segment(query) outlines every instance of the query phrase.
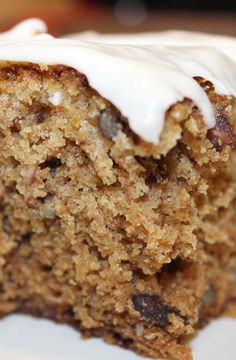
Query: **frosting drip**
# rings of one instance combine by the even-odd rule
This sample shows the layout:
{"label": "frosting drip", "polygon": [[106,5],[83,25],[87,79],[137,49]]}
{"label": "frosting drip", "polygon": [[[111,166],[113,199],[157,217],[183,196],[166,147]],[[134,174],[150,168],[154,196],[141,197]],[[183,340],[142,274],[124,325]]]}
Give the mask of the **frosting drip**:
{"label": "frosting drip", "polygon": [[210,101],[204,91],[192,77],[200,76],[212,82],[219,94],[236,96],[236,39],[228,37],[173,31],[169,32],[131,35],[102,35],[90,32],[78,34],[65,39],[56,39],[46,33],[46,26],[41,20],[32,19],[19,24],[10,31],[0,34],[0,60],[7,61],[30,62],[49,65],[56,64],[61,64],[72,67],[86,75],[91,86],[97,90],[101,95],[109,100],[128,118],[130,127],[133,131],[145,140],[157,144],[163,127],[166,112],[170,106],[186,97],[191,98],[203,113],[206,124],[209,128],[215,126],[215,119]]}

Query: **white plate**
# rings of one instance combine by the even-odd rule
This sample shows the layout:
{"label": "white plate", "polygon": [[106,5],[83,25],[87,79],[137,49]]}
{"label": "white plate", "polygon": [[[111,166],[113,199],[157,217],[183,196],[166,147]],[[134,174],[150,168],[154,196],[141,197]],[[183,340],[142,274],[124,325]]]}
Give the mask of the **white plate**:
{"label": "white plate", "polygon": [[[111,345],[104,344],[102,340],[94,339],[84,341],[80,340],[78,332],[67,326],[55,324],[49,321],[32,319],[31,317],[14,315],[0,321],[0,359],[3,360],[100,360],[145,360],[130,352]],[[236,360],[236,320],[225,318],[213,322],[194,339],[192,343],[194,356],[194,360]]]}

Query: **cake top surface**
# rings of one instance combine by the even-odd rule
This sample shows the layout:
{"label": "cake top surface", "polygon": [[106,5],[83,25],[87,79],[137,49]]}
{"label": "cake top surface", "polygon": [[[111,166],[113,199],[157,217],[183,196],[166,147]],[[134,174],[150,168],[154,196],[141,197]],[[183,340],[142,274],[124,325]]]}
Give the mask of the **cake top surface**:
{"label": "cake top surface", "polygon": [[63,39],[57,39],[48,34],[46,25],[40,19],[29,19],[17,25],[10,31],[0,34],[0,61],[7,61],[28,62],[51,65],[56,64],[61,64],[72,67],[86,75],[90,84],[94,88],[104,97],[111,101],[128,119],[130,127],[135,133],[145,140],[152,143],[158,143],[165,119],[166,112],[173,104],[186,98],[192,99],[202,112],[207,126],[212,128],[215,124],[215,118],[211,104],[205,92],[192,77],[199,76],[211,81],[219,94],[236,96],[236,39],[229,37],[190,32],[174,31],[129,35],[103,35],[91,32],[75,34]]}

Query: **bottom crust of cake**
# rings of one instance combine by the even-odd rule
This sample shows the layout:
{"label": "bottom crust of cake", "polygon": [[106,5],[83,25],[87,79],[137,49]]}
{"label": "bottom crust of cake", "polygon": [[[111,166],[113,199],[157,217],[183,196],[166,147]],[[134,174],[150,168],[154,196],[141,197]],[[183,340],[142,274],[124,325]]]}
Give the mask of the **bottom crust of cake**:
{"label": "bottom crust of cake", "polygon": [[[15,310],[11,309],[10,304],[3,304],[3,310],[6,311],[6,315],[14,313],[21,314],[30,315],[36,318],[44,318],[62,324],[68,325],[79,331],[83,339],[94,337],[103,338],[107,343],[120,346],[125,349],[134,351],[140,355],[147,356],[154,359],[165,358],[172,360],[188,360],[192,359],[192,353],[188,343],[202,328],[208,324],[211,319],[224,315],[236,318],[236,297],[234,292],[232,297],[225,299],[225,294],[222,290],[221,299],[217,304],[215,296],[212,292],[213,286],[217,284],[212,284],[210,289],[204,295],[204,310],[206,311],[199,316],[199,322],[195,325],[193,334],[174,338],[170,337],[168,333],[164,333],[157,331],[149,330],[143,340],[144,331],[142,322],[135,324],[135,334],[133,330],[134,325],[133,321],[128,319],[122,319],[126,329],[118,329],[111,324],[95,328],[86,327],[86,320],[83,325],[76,317],[71,307],[67,305],[63,305],[50,304],[40,298],[33,298],[24,302],[18,299],[19,303],[15,303]],[[221,302],[223,297],[226,302]]]}

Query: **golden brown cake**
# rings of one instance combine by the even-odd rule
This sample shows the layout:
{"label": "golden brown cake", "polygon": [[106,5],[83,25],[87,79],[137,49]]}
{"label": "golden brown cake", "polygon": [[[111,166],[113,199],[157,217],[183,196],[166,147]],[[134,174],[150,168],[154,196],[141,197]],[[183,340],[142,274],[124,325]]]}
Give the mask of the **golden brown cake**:
{"label": "golden brown cake", "polygon": [[236,164],[235,150],[236,102],[234,95],[218,95],[212,82],[198,75],[193,80],[208,98],[214,110],[215,126],[209,129],[200,108],[188,96],[174,104],[168,109],[159,142],[155,144],[144,140],[131,129],[129,120],[117,107],[91,87],[85,75],[66,65],[46,65],[3,60],[0,67],[0,316],[18,312],[41,316],[72,325],[86,336],[100,336],[109,342],[123,346],[148,357],[187,360],[191,359],[191,351],[186,342],[187,337],[194,334],[211,318],[219,315],[236,296],[236,240],[235,236]]}

